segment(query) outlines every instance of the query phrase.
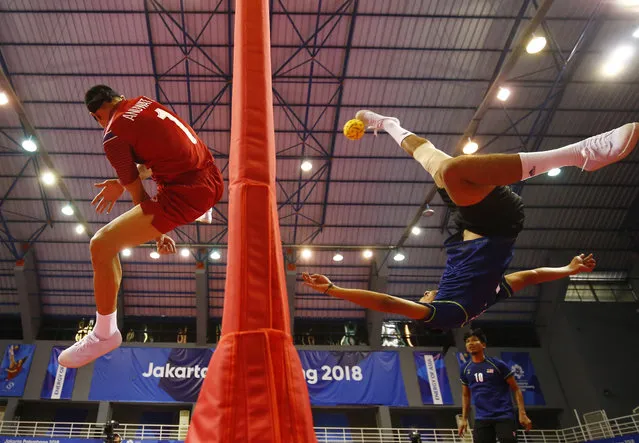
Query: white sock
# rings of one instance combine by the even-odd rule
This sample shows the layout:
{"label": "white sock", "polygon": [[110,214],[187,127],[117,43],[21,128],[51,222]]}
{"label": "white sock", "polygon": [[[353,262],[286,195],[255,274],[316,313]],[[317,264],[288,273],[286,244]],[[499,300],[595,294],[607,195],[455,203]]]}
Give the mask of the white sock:
{"label": "white sock", "polygon": [[385,119],[382,124],[385,131],[392,136],[395,141],[401,146],[403,140],[407,137],[414,134],[411,132],[406,130],[399,125],[394,121],[390,119]]}
{"label": "white sock", "polygon": [[552,150],[539,152],[519,153],[522,165],[522,181],[544,173],[552,169],[567,166],[571,166],[582,167],[585,159],[578,149],[579,142],[564,147]]}
{"label": "white sock", "polygon": [[95,326],[93,331],[99,339],[107,339],[113,335],[118,329],[117,324],[117,310],[112,313],[107,315],[102,315],[96,312],[96,321]]}
{"label": "white sock", "polygon": [[414,159],[420,163],[424,168],[427,171],[434,177],[440,167],[442,162],[452,157],[437,149],[430,142],[426,142],[415,149],[413,155]]}

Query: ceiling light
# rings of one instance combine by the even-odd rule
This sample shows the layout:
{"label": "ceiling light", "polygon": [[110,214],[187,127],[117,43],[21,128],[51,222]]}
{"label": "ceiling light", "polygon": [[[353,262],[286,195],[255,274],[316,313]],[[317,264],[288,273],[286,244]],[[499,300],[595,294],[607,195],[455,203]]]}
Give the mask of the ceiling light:
{"label": "ceiling light", "polygon": [[548,175],[552,177],[559,175],[561,173],[561,169],[559,168],[553,168],[547,172]]}
{"label": "ceiling light", "polygon": [[30,152],[34,152],[37,150],[37,146],[35,142],[31,139],[27,139],[22,142],[22,148],[26,151]]}
{"label": "ceiling light", "polygon": [[339,262],[343,261],[344,257],[340,252],[337,252],[333,257],[333,261],[338,262]]}
{"label": "ceiling light", "polygon": [[362,254],[364,258],[369,259],[373,257],[373,251],[369,249],[365,249]]}
{"label": "ceiling light", "polygon": [[3,92],[0,92],[0,105],[6,105],[9,101],[7,94]]}
{"label": "ceiling light", "polygon": [[219,251],[215,250],[211,252],[210,257],[213,260],[217,260],[221,259],[221,254]]}
{"label": "ceiling light", "polygon": [[150,256],[151,258],[156,260],[160,258],[160,254],[156,251],[152,251],[150,254]]}
{"label": "ceiling light", "polygon": [[529,42],[526,47],[526,51],[530,54],[534,54],[539,52],[545,48],[547,41],[545,37],[541,36],[536,36],[538,37],[533,37]]}
{"label": "ceiling light", "polygon": [[474,142],[469,138],[469,140],[467,144],[463,147],[463,153],[469,155],[474,153],[477,152],[478,148],[478,144]]}
{"label": "ceiling light", "polygon": [[627,45],[623,45],[618,47],[611,53],[610,58],[612,60],[623,62],[623,61],[627,61],[631,58],[634,53],[634,47]]}
{"label": "ceiling light", "polygon": [[426,204],[426,209],[422,212],[422,216],[427,217],[431,217],[436,212],[431,208],[430,208],[429,204]]}
{"label": "ceiling light", "polygon": [[56,181],[56,177],[54,173],[50,171],[46,171],[42,173],[40,177],[42,182],[46,185],[53,185]]}
{"label": "ceiling light", "polygon": [[121,251],[122,256],[127,257],[131,256],[132,252],[131,249],[127,248],[126,248]]}
{"label": "ceiling light", "polygon": [[621,63],[613,61],[607,61],[609,62],[605,63],[602,69],[603,74],[607,76],[614,76],[618,74],[623,69],[624,65]]}
{"label": "ceiling light", "polygon": [[74,214],[74,210],[72,206],[69,204],[67,204],[61,208],[61,212],[65,215],[70,216]]}
{"label": "ceiling light", "polygon": [[77,224],[75,228],[75,232],[78,234],[83,234],[85,232],[85,228],[84,225],[80,224]]}
{"label": "ceiling light", "polygon": [[621,6],[630,7],[634,7],[639,6],[639,0],[618,0],[618,2]]}
{"label": "ceiling light", "polygon": [[393,257],[394,261],[403,261],[405,259],[405,255],[401,252],[398,251]]}
{"label": "ceiling light", "polygon": [[312,256],[312,252],[310,249],[306,248],[301,250],[301,257],[305,259],[310,259]]}
{"label": "ceiling light", "polygon": [[497,98],[501,101],[506,101],[509,97],[511,93],[511,92],[508,88],[500,87],[497,94]]}
{"label": "ceiling light", "polygon": [[307,161],[302,162],[301,167],[302,171],[306,172],[310,171],[313,167],[312,163],[310,161],[306,160]]}
{"label": "ceiling light", "polygon": [[417,226],[413,226],[411,230],[411,232],[413,235],[417,235],[421,234],[421,228]]}
{"label": "ceiling light", "polygon": [[189,257],[190,253],[190,250],[187,248],[182,248],[180,251],[180,255],[183,257]]}

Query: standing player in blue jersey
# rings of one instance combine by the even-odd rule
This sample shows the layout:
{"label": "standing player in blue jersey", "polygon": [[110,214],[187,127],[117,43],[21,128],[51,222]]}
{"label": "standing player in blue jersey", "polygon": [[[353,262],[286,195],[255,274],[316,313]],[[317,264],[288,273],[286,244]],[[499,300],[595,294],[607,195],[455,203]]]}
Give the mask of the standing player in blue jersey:
{"label": "standing player in blue jersey", "polygon": [[470,411],[471,395],[475,406],[475,425],[473,431],[474,443],[494,443],[498,437],[500,443],[513,443],[517,442],[516,433],[515,411],[512,402],[511,391],[517,404],[519,422],[527,432],[533,424],[526,414],[522,392],[516,382],[512,371],[503,361],[493,357],[487,357],[484,352],[486,345],[486,337],[479,328],[466,333],[464,337],[466,349],[471,356],[471,360],[460,369],[460,378],[462,385],[462,422],[459,426],[459,435],[463,436],[467,428],[468,416]]}
{"label": "standing player in blue jersey", "polygon": [[383,116],[370,111],[359,111],[356,117],[371,129],[387,131],[399,145],[431,174],[441,196],[456,212],[457,233],[444,242],[447,255],[446,267],[437,290],[426,291],[420,301],[416,302],[373,291],[339,288],[323,275],[302,275],[306,285],[329,295],[348,300],[372,310],[399,314],[414,319],[422,320],[431,328],[446,330],[462,326],[478,316],[491,306],[527,286],[554,280],[579,273],[592,271],[596,263],[592,255],[577,255],[567,266],[556,268],[541,268],[504,275],[512,259],[516,237],[523,228],[524,216],[522,199],[506,186],[559,167],[574,166],[587,171],[593,171],[623,159],[634,149],[639,139],[639,123],[630,123],[603,134],[596,135],[580,142],[550,151],[512,154],[465,155],[453,158],[436,148],[427,140],[417,136],[401,127],[397,118]]}

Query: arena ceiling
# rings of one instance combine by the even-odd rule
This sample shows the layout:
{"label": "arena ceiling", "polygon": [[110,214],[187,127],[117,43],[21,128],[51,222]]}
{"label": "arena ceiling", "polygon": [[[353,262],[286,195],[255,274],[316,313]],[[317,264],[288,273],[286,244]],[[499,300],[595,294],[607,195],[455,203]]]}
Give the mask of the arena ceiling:
{"label": "arena ceiling", "polygon": [[[639,47],[632,35],[639,24],[639,10],[630,1],[556,0],[478,0],[402,1],[328,0],[311,2],[271,0],[273,94],[277,151],[277,190],[282,240],[289,259],[296,262],[298,271],[325,272],[341,285],[367,287],[372,269],[388,276],[389,293],[414,299],[436,284],[446,258],[441,246],[449,231],[449,213],[433,190],[433,180],[384,133],[353,142],[341,135],[341,126],[361,108],[398,116],[405,126],[451,154],[471,135],[483,153],[547,150],[639,119],[639,83],[636,57],[630,59],[616,76],[603,75],[602,66],[620,44]],[[93,1],[0,0],[0,65],[23,107],[23,117],[16,102],[0,107],[0,313],[19,313],[13,269],[25,243],[35,249],[44,315],[60,316],[92,315],[94,310],[89,247],[90,234],[130,207],[131,201],[123,197],[109,216],[94,213],[90,203],[96,193],[93,183],[115,176],[101,149],[101,130],[87,114],[81,99],[88,86],[105,83],[128,96],[146,95],[168,105],[191,124],[213,152],[227,179],[231,109],[234,1],[123,0]],[[627,272],[637,249],[637,196],[639,192],[639,151],[624,161],[593,174],[565,168],[558,177],[540,176],[518,186],[527,207],[527,223],[517,242],[513,269],[543,266],[558,258],[589,250],[596,254],[601,271]],[[190,249],[189,257],[175,256],[152,260],[149,247],[139,247],[122,260],[125,315],[183,317],[195,316],[195,260],[208,261],[210,316],[222,316],[228,200],[226,192],[210,225],[192,224],[173,233],[177,243]],[[317,318],[362,318],[366,313],[350,303],[311,293],[297,280],[295,316]],[[539,305],[537,288],[492,308],[485,319],[533,322]],[[522,49],[532,32],[547,39],[547,47],[533,56]],[[48,169],[58,175],[55,186],[45,186],[38,176]],[[39,150],[29,154],[20,145],[24,137],[34,137]],[[508,87],[512,93],[505,103],[494,98],[498,86]],[[63,216],[61,208],[70,202],[75,208],[74,216]],[[301,248],[308,245],[314,254],[308,260],[300,257]],[[430,217],[420,216],[427,202],[435,213]],[[304,159],[313,162],[309,173],[299,169]],[[373,260],[361,257],[365,248],[374,250]],[[399,263],[392,259],[398,249],[407,257]],[[87,229],[82,235],[74,232],[79,220]],[[207,257],[214,249],[221,253],[219,261]],[[345,258],[339,263],[332,259],[338,250]],[[419,235],[410,234],[416,224],[422,229]]]}

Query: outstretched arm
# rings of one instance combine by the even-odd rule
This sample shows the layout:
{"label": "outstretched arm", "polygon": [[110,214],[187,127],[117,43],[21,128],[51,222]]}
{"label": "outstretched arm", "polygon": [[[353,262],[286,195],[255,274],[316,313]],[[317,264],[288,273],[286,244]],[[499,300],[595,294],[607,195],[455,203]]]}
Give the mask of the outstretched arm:
{"label": "outstretched arm", "polygon": [[578,274],[584,272],[591,272],[597,264],[592,254],[587,255],[581,254],[572,259],[568,265],[561,267],[544,267],[531,270],[516,272],[505,276],[506,282],[510,285],[514,292],[516,292],[528,286],[556,280],[572,275]]}
{"label": "outstretched arm", "polygon": [[429,315],[431,310],[429,307],[408,300],[382,293],[372,291],[356,289],[349,289],[336,286],[325,276],[317,274],[310,275],[307,273],[303,273],[304,284],[320,292],[328,294],[332,296],[350,301],[363,307],[377,311],[399,314],[414,319],[422,319]]}

